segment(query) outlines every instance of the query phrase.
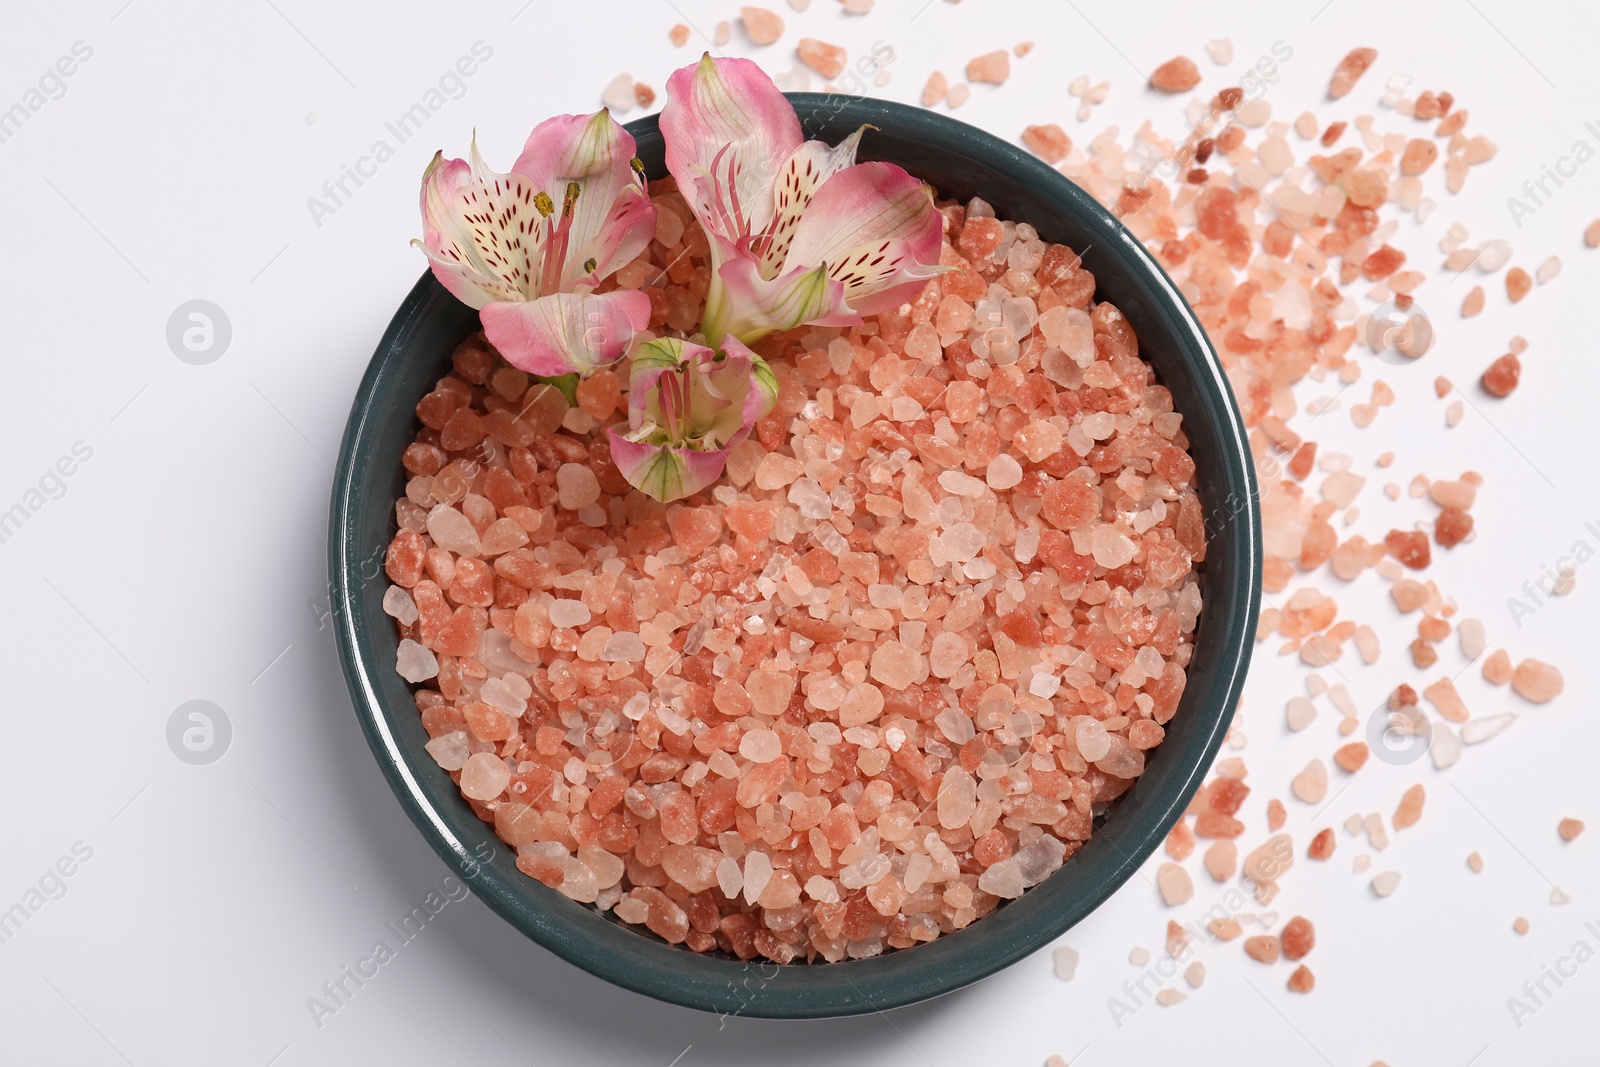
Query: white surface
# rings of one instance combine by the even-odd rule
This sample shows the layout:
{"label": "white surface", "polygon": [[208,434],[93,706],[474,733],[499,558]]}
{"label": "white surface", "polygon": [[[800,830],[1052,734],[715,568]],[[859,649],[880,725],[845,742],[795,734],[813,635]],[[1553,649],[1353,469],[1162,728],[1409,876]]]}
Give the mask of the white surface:
{"label": "white surface", "polygon": [[[1012,137],[1028,122],[1058,120],[1077,138],[1149,114],[1176,130],[1181,105],[1142,91],[1140,74],[1179,51],[1195,57],[1212,88],[1228,84],[1203,52],[1207,38],[1231,36],[1238,72],[1280,40],[1294,49],[1270,95],[1283,119],[1318,101],[1335,62],[1354,44],[1377,45],[1381,60],[1354,95],[1322,114],[1370,111],[1391,72],[1452,91],[1502,151],[1407,244],[1432,279],[1419,295],[1444,337],[1417,367],[1367,366],[1395,385],[1401,400],[1362,434],[1341,409],[1316,425],[1324,448],[1398,452],[1395,479],[1482,470],[1477,536],[1430,571],[1515,656],[1535,654],[1566,670],[1567,696],[1536,709],[1465,674],[1462,691],[1476,714],[1523,709],[1523,720],[1446,772],[1371,763],[1318,821],[1288,799],[1296,845],[1354,811],[1391,813],[1405,785],[1426,782],[1428,810],[1373,866],[1405,873],[1396,896],[1378,901],[1349,867],[1359,848],[1342,830],[1330,864],[1298,863],[1274,908],[1317,922],[1314,995],[1286,993],[1287,965],[1264,969],[1231,944],[1201,949],[1211,977],[1186,1003],[1113,1020],[1107,1001],[1140,972],[1125,961],[1135,943],[1159,953],[1167,917],[1194,918],[1221,895],[1192,859],[1199,896],[1169,913],[1139,878],[1064,940],[1084,953],[1074,982],[1055,980],[1047,951],[960,995],[887,1015],[801,1025],[721,1020],[617,991],[519,938],[476,899],[452,904],[338,1013],[315,1023],[306,1003],[447,874],[393,801],[358,732],[329,641],[323,560],[330,467],[354,387],[390,314],[423,267],[413,250],[417,177],[435,146],[460,155],[475,124],[489,160],[505,162],[537,118],[596,107],[601,88],[623,68],[655,87],[706,43],[671,49],[667,27],[736,17],[733,2],[599,3],[348,4],[109,1],[10,7],[0,39],[0,108],[81,39],[94,54],[0,151],[10,250],[2,267],[7,388],[0,508],[10,507],[81,440],[94,454],[0,549],[5,665],[0,909],[20,900],[80,840],[93,855],[0,949],[6,1063],[117,1064],[410,1062],[708,1064],[1038,1064],[1057,1051],[1076,1065],[1221,1059],[1277,1065],[1570,1063],[1591,1057],[1600,963],[1587,963],[1518,1028],[1505,1002],[1581,941],[1600,951],[1594,625],[1599,565],[1579,566],[1577,591],[1514,626],[1505,601],[1580,540],[1600,550],[1593,458],[1593,300],[1600,264],[1578,233],[1600,210],[1600,163],[1589,163],[1519,230],[1504,200],[1581,138],[1600,146],[1593,50],[1600,14],[1578,4],[1365,2],[1108,5],[885,0],[861,20],[815,0],[780,44],[757,52],[737,32],[729,49],[787,71],[799,35],[897,50],[885,96],[912,101],[932,68],[955,76],[973,54],[1036,40],[1004,88],[977,87],[960,117]],[[1264,835],[1263,806],[1310,757],[1330,750],[1336,712],[1290,737],[1281,710],[1305,672],[1262,647],[1246,701],[1249,846]],[[1431,244],[1459,216],[1478,238],[1509,236],[1526,268],[1557,252],[1567,269],[1511,314],[1493,278],[1489,312],[1467,324]],[[318,227],[306,205],[480,39],[494,53],[415,138]],[[1522,389],[1448,432],[1429,384],[1439,372],[1468,384],[1516,331],[1531,339]],[[1363,710],[1415,673],[1402,659],[1407,630],[1370,575],[1340,597],[1380,624],[1387,655],[1375,668],[1340,662]],[[164,340],[169,314],[196,297],[217,302],[232,321],[232,347],[208,367],[179,362]],[[179,762],[164,739],[172,710],[194,698],[220,705],[234,729],[227,756],[206,767]],[[1361,498],[1369,537],[1421,514],[1414,502],[1383,500],[1376,475]],[[1115,86],[1090,124],[1073,121],[1064,87],[1079,72]],[[1565,814],[1589,818],[1589,834],[1563,845],[1554,824]],[[1488,860],[1480,877],[1463,865],[1474,848]],[[1451,639],[1440,669],[1463,665]],[[1551,908],[1552,881],[1575,899]]]}

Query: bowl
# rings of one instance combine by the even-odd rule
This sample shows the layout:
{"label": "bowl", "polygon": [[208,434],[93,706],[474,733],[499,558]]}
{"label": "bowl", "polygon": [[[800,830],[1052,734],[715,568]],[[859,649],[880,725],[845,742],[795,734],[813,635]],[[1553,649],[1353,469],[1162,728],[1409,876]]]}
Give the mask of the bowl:
{"label": "bowl", "polygon": [[[1194,313],[1153,257],[1106,209],[1056,170],[1018,148],[971,126],[927,110],[843,95],[790,94],[808,136],[835,143],[865,122],[875,127],[862,141],[860,158],[890,160],[931,183],[943,197],[983,196],[1003,218],[1031,223],[1046,240],[1071,244],[1098,280],[1097,298],[1114,301],[1137,331],[1143,352],[1185,418],[1210,545],[1199,578],[1204,601],[1186,691],[1143,775],[1100,819],[1087,845],[1048,879],[960,932],[874,958],[827,964],[778,964],[693,953],[568,899],[516,870],[514,852],[475,816],[446,772],[433,763],[409,686],[394,670],[398,638],[392,620],[382,612],[384,551],[394,531],[393,502],[404,493],[400,454],[418,427],[414,405],[447,370],[454,347],[478,328],[477,313],[454,299],[427,273],[412,289],[382,337],[357,392],[340,451],[332,494],[329,567],[338,651],[355,709],[370,747],[402,806],[436,852],[512,927],[570,962],[614,984],[661,1000],[702,1010],[758,1017],[815,1018],[879,1011],[935,997],[975,982],[1043,948],[1090,913],[1137,872],[1184,811],[1215,757],[1237,703],[1251,651],[1260,597],[1261,538],[1256,489],[1245,428],[1216,355]],[[655,116],[629,123],[649,178],[665,177],[662,140]]]}

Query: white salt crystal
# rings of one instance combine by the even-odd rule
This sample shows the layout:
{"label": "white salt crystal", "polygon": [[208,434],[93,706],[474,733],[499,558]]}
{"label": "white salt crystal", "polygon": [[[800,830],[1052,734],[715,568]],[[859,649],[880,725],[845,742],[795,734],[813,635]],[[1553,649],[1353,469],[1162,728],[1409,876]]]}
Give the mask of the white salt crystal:
{"label": "white salt crystal", "polygon": [[465,731],[457,730],[430,740],[424,747],[441,768],[448,771],[460,770],[470,754],[468,736]]}
{"label": "white salt crystal", "polygon": [[400,641],[397,651],[396,662],[396,671],[409,682],[415,684],[436,676],[439,670],[438,662],[433,652],[419,643],[408,638]]}
{"label": "white salt crystal", "polygon": [[1476,744],[1490,739],[1502,732],[1518,718],[1518,713],[1507,712],[1501,714],[1474,719],[1461,726],[1461,740],[1467,744]]}
{"label": "white salt crystal", "polygon": [[638,633],[629,631],[616,631],[607,641],[600,654],[600,661],[632,663],[645,659],[646,649],[643,641]]}
{"label": "white salt crystal", "polygon": [[592,617],[590,609],[579,600],[569,599],[558,599],[551,602],[548,608],[548,612],[551,624],[559,628],[571,628],[588,624]]}
{"label": "white salt crystal", "polygon": [[1054,964],[1055,975],[1059,980],[1068,981],[1073,980],[1079,961],[1079,954],[1076,949],[1063,945],[1054,948],[1052,953]]}
{"label": "white salt crystal", "polygon": [[636,100],[633,79],[629,73],[621,73],[608,83],[601,95],[601,101],[606,107],[619,114],[626,113],[635,106]]}
{"label": "white salt crystal", "polygon": [[382,604],[383,610],[403,625],[409,626],[417,621],[419,613],[411,596],[405,589],[392,585],[386,590]]}
{"label": "white salt crystal", "polygon": [[1395,871],[1385,871],[1372,878],[1371,887],[1375,894],[1381,897],[1389,897],[1397,888],[1401,879],[1400,873]]}

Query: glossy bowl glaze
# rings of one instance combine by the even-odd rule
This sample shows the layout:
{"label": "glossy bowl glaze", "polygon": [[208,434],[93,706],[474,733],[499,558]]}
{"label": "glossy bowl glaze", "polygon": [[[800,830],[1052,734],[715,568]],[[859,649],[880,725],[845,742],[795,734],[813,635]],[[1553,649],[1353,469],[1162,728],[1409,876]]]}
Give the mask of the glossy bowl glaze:
{"label": "glossy bowl glaze", "polygon": [[[1256,490],[1244,426],[1215,353],[1193,312],[1147,250],[1100,204],[1054,169],[1005,141],[933,111],[839,95],[792,94],[808,137],[836,142],[865,122],[877,127],[863,139],[861,158],[890,160],[931,183],[943,197],[983,196],[1002,218],[1032,224],[1046,240],[1072,245],[1098,280],[1097,298],[1115,302],[1138,332],[1142,352],[1171,392],[1190,439],[1210,545],[1199,577],[1204,600],[1186,692],[1142,778],[1104,814],[1087,845],[1046,881],[960,932],[871,959],[817,965],[744,962],[673,946],[559,895],[515,869],[515,856],[471,810],[423,747],[427,739],[406,682],[394,672],[397,633],[382,609],[384,551],[394,531],[393,503],[404,492],[400,454],[418,429],[414,405],[448,369],[454,347],[477,329],[477,316],[425,274],[403,302],[379,344],[355,398],[336,467],[329,536],[329,568],[338,647],[354,706],[373,753],[403,807],[435,850],[511,927],[592,974],[639,993],[702,1010],[765,1017],[805,1018],[850,1015],[905,1005],[949,992],[989,975],[1048,945],[1116,891],[1160,845],[1210,768],[1239,696],[1251,650],[1260,594],[1260,532]],[[661,135],[654,116],[629,124],[650,178],[665,176]]]}

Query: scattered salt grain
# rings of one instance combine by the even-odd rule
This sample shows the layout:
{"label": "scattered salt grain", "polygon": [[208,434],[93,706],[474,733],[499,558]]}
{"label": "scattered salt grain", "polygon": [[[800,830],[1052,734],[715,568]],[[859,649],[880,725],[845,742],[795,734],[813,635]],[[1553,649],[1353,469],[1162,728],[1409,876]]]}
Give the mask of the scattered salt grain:
{"label": "scattered salt grain", "polygon": [[1518,717],[1518,713],[1509,712],[1472,720],[1462,726],[1460,731],[1461,739],[1465,744],[1477,744],[1493,738],[1510,726]]}
{"label": "scattered salt grain", "polygon": [[607,84],[601,95],[601,101],[606,107],[619,114],[624,114],[632,109],[635,103],[634,84],[632,76],[627,73],[621,73]]}
{"label": "scattered salt grain", "polygon": [[1372,879],[1371,884],[1372,891],[1379,897],[1387,897],[1393,894],[1400,882],[1401,876],[1399,872],[1393,871],[1387,871],[1378,874]]}
{"label": "scattered salt grain", "polygon": [[1157,883],[1164,902],[1170,907],[1185,903],[1192,898],[1194,890],[1192,880],[1185,869],[1173,863],[1163,863],[1157,870]]}
{"label": "scattered salt grain", "polygon": [[1079,954],[1076,949],[1063,945],[1055,947],[1053,951],[1054,971],[1057,978],[1064,981],[1069,981],[1073,979],[1079,962]]}

